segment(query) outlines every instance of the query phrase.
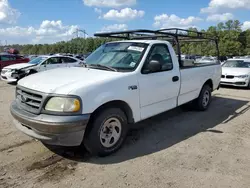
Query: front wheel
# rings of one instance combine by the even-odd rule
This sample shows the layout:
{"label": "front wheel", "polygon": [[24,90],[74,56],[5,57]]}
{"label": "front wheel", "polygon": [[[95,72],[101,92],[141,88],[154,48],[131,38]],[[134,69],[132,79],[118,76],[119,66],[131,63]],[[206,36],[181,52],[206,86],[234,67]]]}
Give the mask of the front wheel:
{"label": "front wheel", "polygon": [[123,143],[126,137],[128,131],[128,127],[127,118],[125,114],[121,109],[117,108],[110,108],[104,110],[98,114],[97,115],[97,116],[89,126],[90,126],[86,133],[84,140],[84,145],[86,148],[92,155],[105,156],[109,155],[113,153],[119,149]]}
{"label": "front wheel", "polygon": [[30,70],[30,72],[26,75],[28,76],[36,73],[38,72],[34,70]]}
{"label": "front wheel", "polygon": [[198,98],[194,101],[196,109],[202,111],[203,111],[207,110],[211,102],[211,97],[212,99],[211,94],[212,90],[210,86],[208,85],[204,85],[202,89]]}

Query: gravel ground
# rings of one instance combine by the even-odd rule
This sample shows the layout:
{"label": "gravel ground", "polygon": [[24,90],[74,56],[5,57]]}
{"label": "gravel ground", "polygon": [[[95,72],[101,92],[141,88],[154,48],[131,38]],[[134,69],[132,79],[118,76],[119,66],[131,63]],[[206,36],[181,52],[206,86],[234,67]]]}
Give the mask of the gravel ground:
{"label": "gravel ground", "polygon": [[15,86],[0,81],[0,188],[15,187],[22,187],[26,188],[37,187],[75,187],[83,188],[108,187],[141,187],[145,188],[160,187],[164,188],[173,187],[213,187],[226,188],[230,187],[245,188],[250,187],[250,110],[250,90],[227,88],[223,88],[214,93],[213,101],[209,110],[205,112],[183,111],[179,108],[150,119],[135,125],[129,135],[123,148],[113,155],[105,158],[90,157],[86,152],[78,148],[63,148],[59,147],[49,148],[37,141],[28,137],[16,129],[13,124],[9,109],[10,104],[14,97]]}

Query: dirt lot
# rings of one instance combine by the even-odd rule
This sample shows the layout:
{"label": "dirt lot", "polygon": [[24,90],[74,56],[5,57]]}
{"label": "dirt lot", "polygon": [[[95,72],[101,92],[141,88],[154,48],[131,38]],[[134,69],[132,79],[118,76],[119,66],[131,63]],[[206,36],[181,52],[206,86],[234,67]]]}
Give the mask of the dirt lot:
{"label": "dirt lot", "polygon": [[136,125],[136,129],[131,131],[123,148],[114,155],[104,158],[89,157],[85,151],[75,148],[47,148],[39,142],[30,138],[17,130],[12,123],[12,118],[9,112],[9,106],[14,97],[15,86],[8,85],[1,81],[0,83],[0,187],[22,187],[26,188],[35,187],[77,187],[81,188],[108,187],[141,187],[145,188],[160,187],[198,187],[227,187],[248,188],[250,184],[250,104],[250,91],[230,88],[224,88],[214,93],[214,98],[210,108],[207,112],[183,111],[179,109],[168,112]]}

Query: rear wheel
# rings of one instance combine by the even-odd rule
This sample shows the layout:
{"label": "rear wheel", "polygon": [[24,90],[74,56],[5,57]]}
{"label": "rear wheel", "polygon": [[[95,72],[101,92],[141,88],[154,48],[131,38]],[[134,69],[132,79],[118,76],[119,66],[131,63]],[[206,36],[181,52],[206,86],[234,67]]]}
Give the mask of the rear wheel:
{"label": "rear wheel", "polygon": [[197,110],[203,111],[207,110],[211,102],[211,94],[212,90],[210,86],[208,85],[204,85],[201,91],[199,96],[194,102],[194,104]]}
{"label": "rear wheel", "polygon": [[102,112],[98,113],[96,117],[90,125],[89,130],[87,130],[84,140],[84,145],[86,148],[92,155],[105,156],[109,155],[113,153],[119,149],[123,143],[126,137],[128,129],[127,118],[125,114],[121,109],[117,108],[110,108],[108,109],[104,109]]}

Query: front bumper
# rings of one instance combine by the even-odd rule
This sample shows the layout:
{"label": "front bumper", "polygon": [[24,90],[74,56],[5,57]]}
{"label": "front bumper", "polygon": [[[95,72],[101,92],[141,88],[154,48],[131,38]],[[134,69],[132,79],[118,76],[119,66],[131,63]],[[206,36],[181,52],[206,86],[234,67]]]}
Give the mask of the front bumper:
{"label": "front bumper", "polygon": [[17,78],[13,78],[11,75],[12,73],[7,72],[3,74],[1,74],[1,80],[9,82],[16,82],[17,80]]}
{"label": "front bumper", "polygon": [[240,87],[248,87],[249,83],[249,78],[243,78],[245,79],[241,78],[228,79],[226,78],[221,78],[221,80],[220,84],[222,85],[226,85]]}
{"label": "front bumper", "polygon": [[65,146],[77,146],[81,144],[83,139],[84,133],[90,117],[90,114],[81,115],[73,116],[61,116],[49,115],[43,114],[37,115],[27,112],[23,110],[18,107],[15,101],[11,104],[10,112],[14,118],[14,122],[17,128],[22,131],[22,132],[47,144]]}

